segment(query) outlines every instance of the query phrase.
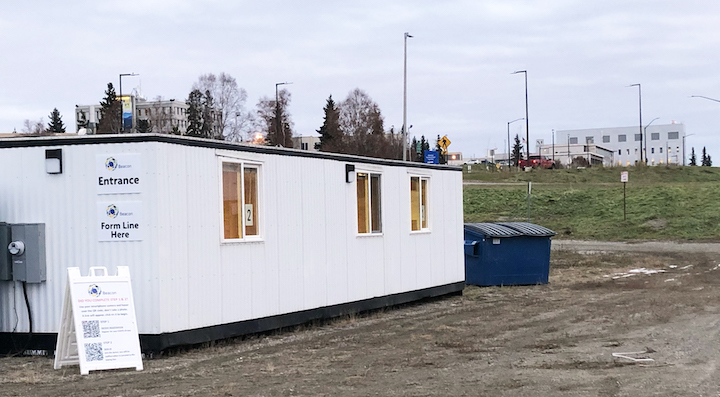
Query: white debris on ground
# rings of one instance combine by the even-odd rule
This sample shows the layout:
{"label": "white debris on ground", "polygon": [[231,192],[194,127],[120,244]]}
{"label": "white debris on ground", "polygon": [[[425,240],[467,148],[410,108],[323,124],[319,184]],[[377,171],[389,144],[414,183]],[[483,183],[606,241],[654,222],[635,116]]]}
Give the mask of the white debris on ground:
{"label": "white debris on ground", "polygon": [[[637,275],[649,275],[663,273],[668,272],[663,269],[654,269],[638,268],[636,269],[632,269],[626,272],[615,273],[602,276],[606,278],[618,279],[630,277]],[[714,267],[705,272],[714,271],[720,269],[720,263]],[[694,266],[692,265],[686,265],[678,269],[681,270],[686,270]],[[669,269],[675,269],[679,267],[676,265],[669,265]],[[675,281],[674,277],[663,281],[668,282]]]}
{"label": "white debris on ground", "polygon": [[610,277],[613,279],[617,279],[629,277],[642,274],[648,275],[662,273],[667,271],[663,269],[653,269],[639,268],[637,269],[632,269],[625,273],[614,273],[611,275],[605,275],[602,277]]}

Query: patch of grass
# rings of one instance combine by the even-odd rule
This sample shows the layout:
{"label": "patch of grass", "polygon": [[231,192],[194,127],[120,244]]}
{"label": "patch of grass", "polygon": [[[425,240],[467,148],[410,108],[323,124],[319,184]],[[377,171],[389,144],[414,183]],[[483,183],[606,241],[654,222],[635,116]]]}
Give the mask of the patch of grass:
{"label": "patch of grass", "polygon": [[[626,189],[626,220],[623,220],[623,186],[619,181],[620,168],[604,168],[580,170],[536,170],[511,174],[516,178],[526,178],[535,177],[543,182],[533,183],[529,206],[529,221],[549,228],[558,232],[558,237],[603,240],[686,240],[715,241],[720,240],[720,183],[720,170],[704,167],[633,167]],[[464,185],[464,202],[465,222],[528,221],[527,184],[521,183],[508,185],[483,184],[477,185]],[[617,181],[610,184],[609,175]],[[487,171],[487,175],[500,174]]]}

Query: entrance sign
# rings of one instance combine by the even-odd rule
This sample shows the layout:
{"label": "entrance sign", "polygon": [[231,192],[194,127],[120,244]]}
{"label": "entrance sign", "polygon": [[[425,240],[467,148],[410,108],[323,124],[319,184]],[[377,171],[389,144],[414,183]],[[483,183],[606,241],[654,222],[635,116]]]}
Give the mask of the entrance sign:
{"label": "entrance sign", "polygon": [[129,267],[118,265],[118,275],[108,276],[106,267],[91,267],[88,276],[82,277],[78,267],[68,268],[68,275],[57,342],[54,368],[59,370],[62,366],[79,364],[81,374],[86,375],[91,371],[124,368],[135,368],[139,371],[143,369],[139,339],[130,279]]}
{"label": "entrance sign", "polygon": [[119,153],[115,154],[98,154],[96,157],[96,171],[95,182],[98,194],[110,194],[141,193],[144,175],[142,175],[141,154],[137,153]]}
{"label": "entrance sign", "polygon": [[97,201],[97,216],[96,224],[98,240],[102,242],[107,241],[111,242],[124,241],[142,241],[143,237],[142,205],[142,201]]}

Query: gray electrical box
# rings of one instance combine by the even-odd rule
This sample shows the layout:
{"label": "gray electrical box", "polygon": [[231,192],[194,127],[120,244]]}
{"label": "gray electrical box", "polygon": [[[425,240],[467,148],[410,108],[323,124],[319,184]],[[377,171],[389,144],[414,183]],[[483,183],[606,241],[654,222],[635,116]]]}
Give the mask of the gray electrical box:
{"label": "gray electrical box", "polygon": [[11,255],[8,249],[8,247],[11,242],[11,225],[0,221],[0,280],[12,280],[12,262]]}
{"label": "gray electrical box", "polygon": [[24,281],[28,283],[39,283],[46,280],[45,226],[45,224],[11,224],[11,242],[4,249],[10,252],[12,260],[12,275],[14,280],[19,281]]}

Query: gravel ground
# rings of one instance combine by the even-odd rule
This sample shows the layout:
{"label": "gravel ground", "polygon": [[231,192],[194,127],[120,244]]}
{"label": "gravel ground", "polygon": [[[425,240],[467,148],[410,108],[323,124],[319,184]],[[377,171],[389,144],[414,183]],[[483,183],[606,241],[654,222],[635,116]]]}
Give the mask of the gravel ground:
{"label": "gravel ground", "polygon": [[[158,358],[144,361],[145,371],[124,370],[91,372],[88,376],[80,375],[77,366],[54,370],[51,357],[8,357],[0,359],[0,396],[454,396],[604,396],[720,396],[720,353],[720,254],[716,245],[591,243],[554,241],[549,285],[506,287],[467,287],[462,296],[452,296],[275,332],[171,351]],[[636,362],[612,354],[629,352],[652,361]],[[569,243],[575,250],[559,249]],[[661,247],[681,248],[668,251]]]}

